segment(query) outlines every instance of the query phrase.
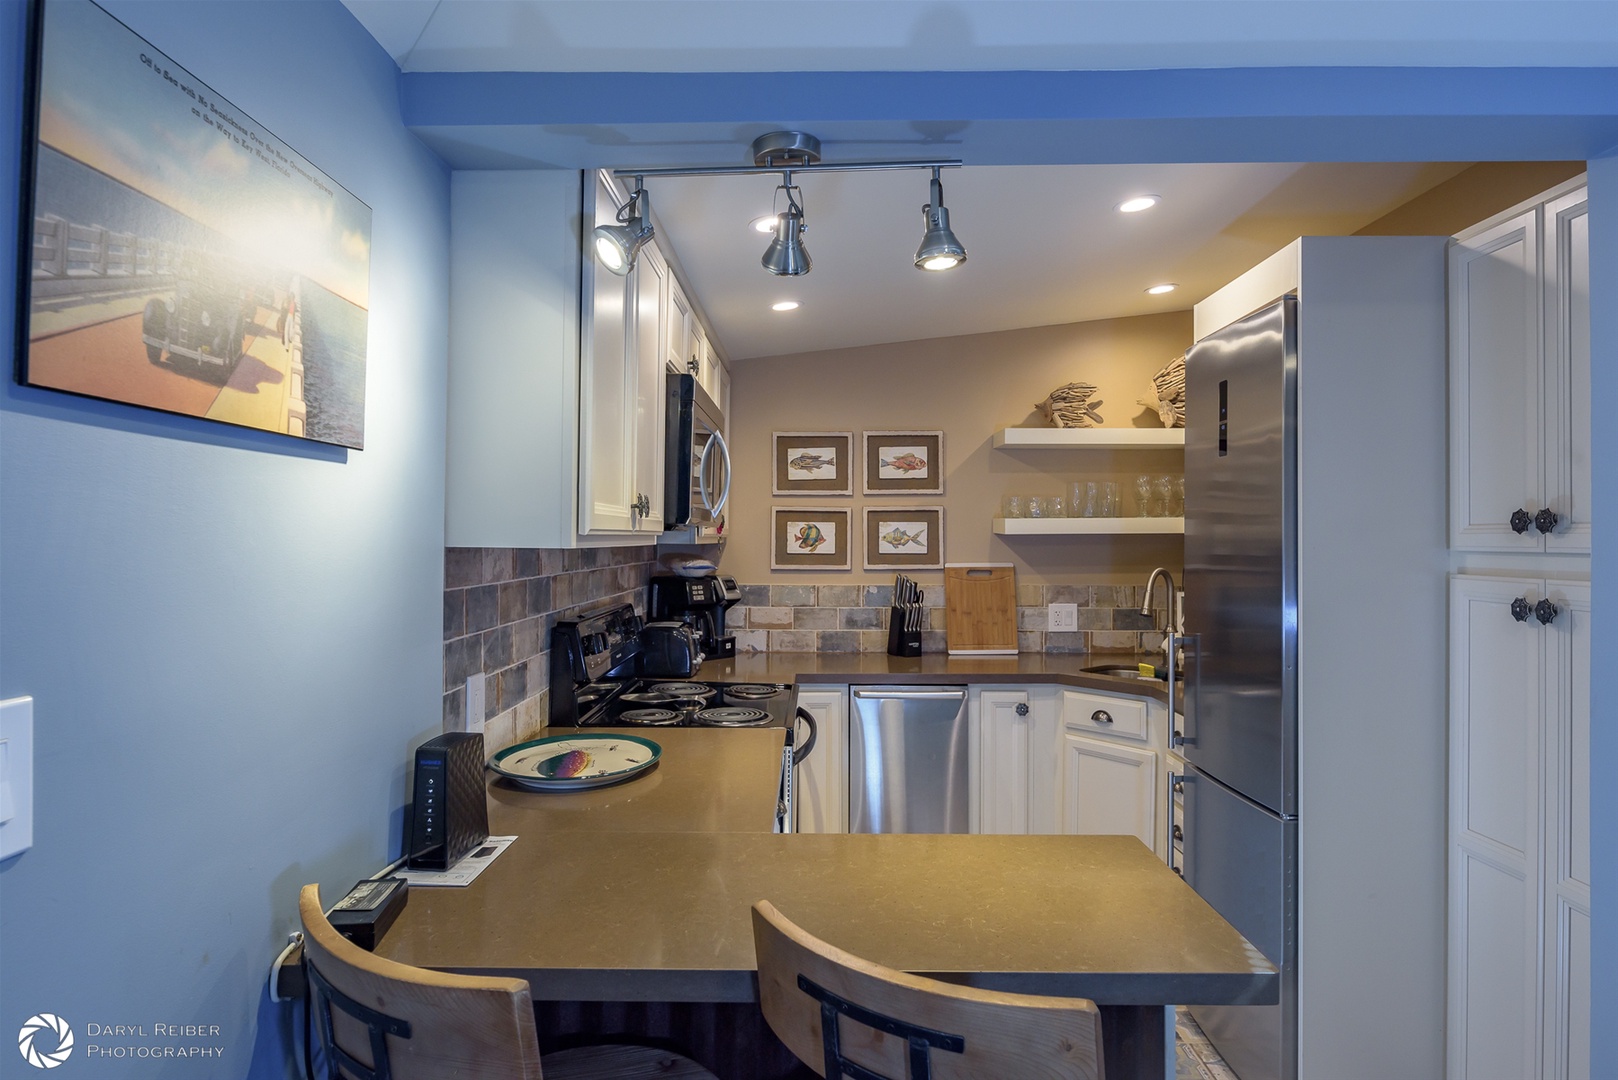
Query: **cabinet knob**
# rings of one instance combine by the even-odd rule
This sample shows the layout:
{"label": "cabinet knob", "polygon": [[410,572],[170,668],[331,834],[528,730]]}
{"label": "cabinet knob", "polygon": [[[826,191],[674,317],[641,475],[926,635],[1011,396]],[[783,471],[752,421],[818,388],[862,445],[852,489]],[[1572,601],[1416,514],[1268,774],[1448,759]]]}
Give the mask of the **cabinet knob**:
{"label": "cabinet knob", "polygon": [[1534,606],[1534,615],[1542,625],[1548,625],[1556,618],[1559,612],[1557,606],[1547,599],[1542,599]]}
{"label": "cabinet knob", "polygon": [[1028,704],[1024,703],[1018,703],[1015,707],[1016,714],[1020,717],[1026,717],[1030,711]]}
{"label": "cabinet knob", "polygon": [[1524,534],[1533,522],[1531,515],[1522,507],[1513,512],[1510,518],[1510,526],[1515,533]]}
{"label": "cabinet knob", "polygon": [[1172,838],[1176,841],[1183,841],[1184,837],[1182,826],[1178,824],[1174,824],[1172,831]]}
{"label": "cabinet knob", "polygon": [[1558,515],[1548,507],[1540,510],[1534,517],[1534,525],[1541,534],[1548,534],[1555,529],[1559,521]]}
{"label": "cabinet knob", "polygon": [[1096,723],[1111,724],[1113,720],[1109,713],[1104,710],[1097,710],[1092,713],[1091,720]]}
{"label": "cabinet knob", "polygon": [[1533,610],[1526,598],[1520,597],[1511,601],[1510,610],[1514,619],[1519,622],[1526,622]]}

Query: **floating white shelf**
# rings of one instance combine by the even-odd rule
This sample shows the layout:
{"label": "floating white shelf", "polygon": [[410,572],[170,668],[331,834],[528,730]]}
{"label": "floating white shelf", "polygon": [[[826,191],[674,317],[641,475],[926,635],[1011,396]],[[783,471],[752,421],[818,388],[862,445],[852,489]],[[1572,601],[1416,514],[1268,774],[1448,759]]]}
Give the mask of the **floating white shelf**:
{"label": "floating white shelf", "polygon": [[1184,428],[1012,428],[1000,429],[993,437],[994,448],[1099,449],[1160,449],[1183,448],[1185,436]]}
{"label": "floating white shelf", "polygon": [[1093,535],[1116,534],[1184,534],[1186,520],[1182,517],[1098,517],[1094,518],[995,518],[993,532],[1000,535]]}

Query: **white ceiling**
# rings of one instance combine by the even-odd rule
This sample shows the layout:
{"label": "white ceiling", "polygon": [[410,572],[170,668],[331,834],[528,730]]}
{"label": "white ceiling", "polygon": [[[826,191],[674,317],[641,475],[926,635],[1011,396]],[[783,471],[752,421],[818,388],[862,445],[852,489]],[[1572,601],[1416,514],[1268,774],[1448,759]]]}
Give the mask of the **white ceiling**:
{"label": "white ceiling", "polygon": [[1047,70],[1294,66],[1612,66],[1618,59],[1618,6],[1607,0],[344,0],[405,71],[636,71]]}
{"label": "white ceiling", "polygon": [[[770,239],[748,228],[751,218],[769,212],[776,178],[764,176],[648,179],[654,214],[730,360],[1186,309],[1300,234],[1348,234],[1459,171],[1462,164],[1213,164],[966,167],[943,172],[951,225],[969,252],[967,263],[947,273],[922,272],[911,265],[922,234],[927,172],[796,174],[807,204],[805,245],[815,263],[810,274],[797,278],[773,277],[758,262]],[[1115,212],[1119,201],[1142,192],[1164,197],[1156,208],[1130,216]],[[1172,281],[1181,287],[1167,296],[1146,295],[1147,286]],[[802,302],[797,312],[775,313],[769,305],[785,298]]]}
{"label": "white ceiling", "polygon": [[[807,202],[812,273],[799,279],[773,278],[758,266],[767,238],[747,228],[751,218],[770,209],[773,177],[661,178],[649,181],[653,204],[664,232],[730,360],[1184,309],[1299,234],[1351,232],[1458,171],[1461,164],[1159,164],[1155,165],[976,166],[945,172],[946,203],[970,257],[965,267],[940,275],[912,268],[926,193],[925,172],[800,175]],[[1001,70],[1333,65],[1618,66],[1618,3],[1593,0],[343,0],[405,71],[702,71]],[[842,131],[826,148],[826,161],[867,158],[892,146],[861,146]],[[1113,212],[1118,200],[1144,190],[1165,196],[1161,207],[1131,218]],[[703,145],[696,155],[715,164],[744,164],[746,137],[732,144]],[[951,152],[949,132],[925,132],[903,156]],[[801,310],[781,316],[768,305],[786,297],[803,302]],[[1181,286],[1168,296],[1149,297],[1143,289],[1166,280]],[[671,164],[687,162],[677,148],[665,147]]]}

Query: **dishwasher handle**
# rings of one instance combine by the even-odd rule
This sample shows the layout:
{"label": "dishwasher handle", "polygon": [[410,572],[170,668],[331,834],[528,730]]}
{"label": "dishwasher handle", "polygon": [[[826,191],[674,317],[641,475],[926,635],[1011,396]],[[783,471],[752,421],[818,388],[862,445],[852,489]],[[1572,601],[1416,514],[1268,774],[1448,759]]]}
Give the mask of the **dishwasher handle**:
{"label": "dishwasher handle", "polygon": [[897,690],[881,689],[863,690],[857,689],[852,693],[856,699],[867,700],[911,700],[924,701],[965,700],[965,690],[960,688],[935,690]]}
{"label": "dishwasher handle", "polygon": [[796,767],[809,757],[815,746],[818,734],[818,726],[815,717],[805,708],[797,707],[795,720],[801,720],[809,725],[809,737],[802,746],[794,749],[792,759],[792,765]]}

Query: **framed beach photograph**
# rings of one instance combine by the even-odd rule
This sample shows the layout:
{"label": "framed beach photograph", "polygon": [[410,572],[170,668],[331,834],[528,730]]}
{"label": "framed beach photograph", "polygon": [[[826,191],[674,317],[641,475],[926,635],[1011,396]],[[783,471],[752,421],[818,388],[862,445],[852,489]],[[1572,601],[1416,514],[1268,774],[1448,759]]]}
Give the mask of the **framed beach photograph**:
{"label": "framed beach photograph", "polygon": [[24,384],[358,449],[364,445],[372,212],[364,202],[165,53],[89,0],[60,0],[35,7],[37,44],[31,74],[34,111],[25,118],[24,242],[17,300],[17,380]]}
{"label": "framed beach photograph", "polygon": [[774,459],[772,493],[776,495],[853,495],[853,451],[855,444],[852,432],[773,432]]}
{"label": "framed beach photograph", "polygon": [[864,494],[944,494],[943,431],[865,431],[864,436]]}
{"label": "framed beach photograph", "polygon": [[916,506],[864,507],[864,568],[868,570],[907,569],[940,569],[944,566],[943,545],[943,506]]}
{"label": "framed beach photograph", "polygon": [[852,570],[851,555],[855,542],[851,534],[852,511],[846,508],[824,509],[817,507],[772,507],[773,524],[771,568],[777,570]]}

